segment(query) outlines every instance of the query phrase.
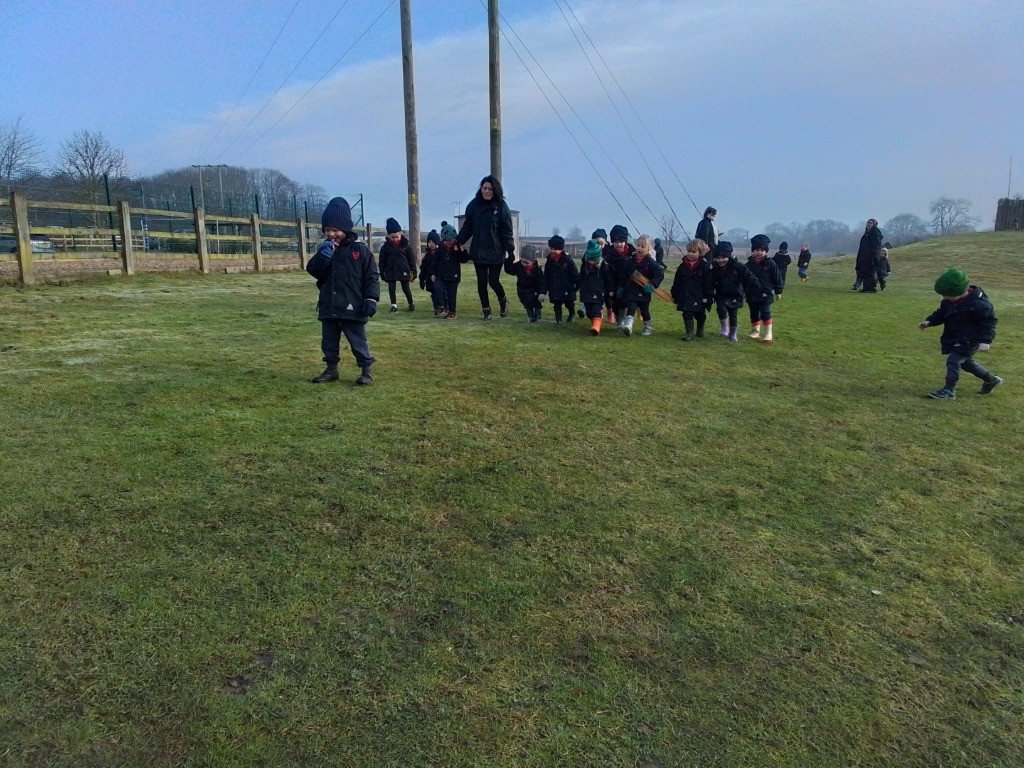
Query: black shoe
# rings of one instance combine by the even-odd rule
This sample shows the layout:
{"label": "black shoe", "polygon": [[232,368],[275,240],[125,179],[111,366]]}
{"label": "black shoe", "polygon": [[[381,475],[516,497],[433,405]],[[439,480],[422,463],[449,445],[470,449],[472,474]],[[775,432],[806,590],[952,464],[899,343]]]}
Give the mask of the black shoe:
{"label": "black shoe", "polygon": [[398,308],[397,305],[392,304],[390,310],[390,314],[394,314],[398,312]]}
{"label": "black shoe", "polygon": [[483,308],[483,321],[487,321],[491,319],[492,313],[490,308]]}
{"label": "black shoe", "polygon": [[509,303],[507,299],[504,299],[499,301],[500,307],[499,314],[501,318],[506,318],[509,313]]}
{"label": "black shoe", "polygon": [[415,307],[414,302],[409,302],[408,309],[411,312],[415,310]]}
{"label": "black shoe", "polygon": [[986,395],[992,392],[997,386],[1003,382],[1002,378],[995,375],[991,381],[983,383],[977,394],[982,395]]}
{"label": "black shoe", "polygon": [[339,380],[339,374],[337,364],[333,365],[328,365],[320,375],[309,380],[310,383],[325,383]]}
{"label": "black shoe", "polygon": [[373,380],[371,366],[362,367],[361,375],[356,379],[356,384],[362,386],[370,385]]}

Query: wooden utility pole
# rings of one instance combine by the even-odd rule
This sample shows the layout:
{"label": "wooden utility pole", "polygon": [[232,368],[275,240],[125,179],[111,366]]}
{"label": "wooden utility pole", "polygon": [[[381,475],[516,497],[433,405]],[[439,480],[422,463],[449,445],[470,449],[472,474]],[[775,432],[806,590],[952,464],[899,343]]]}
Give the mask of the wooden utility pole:
{"label": "wooden utility pole", "polygon": [[501,144],[501,105],[500,72],[499,11],[498,0],[488,0],[489,58],[490,131],[490,173],[501,182],[502,171]]}
{"label": "wooden utility pole", "polygon": [[401,0],[400,5],[402,47],[407,165],[408,205],[409,218],[408,227],[410,246],[417,265],[420,260],[420,209],[418,193],[418,143],[416,122],[413,59],[410,0]]}

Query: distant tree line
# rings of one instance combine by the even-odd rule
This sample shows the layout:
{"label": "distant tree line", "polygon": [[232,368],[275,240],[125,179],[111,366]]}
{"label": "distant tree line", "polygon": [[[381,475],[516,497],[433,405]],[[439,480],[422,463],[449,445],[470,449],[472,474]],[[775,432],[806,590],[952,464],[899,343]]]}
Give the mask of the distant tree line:
{"label": "distant tree line", "polygon": [[53,164],[45,164],[39,139],[24,127],[20,118],[12,122],[0,123],[0,190],[5,195],[16,189],[37,200],[105,204],[109,189],[110,201],[131,200],[136,207],[187,211],[202,203],[208,213],[241,216],[257,211],[263,219],[291,220],[308,214],[311,220],[318,220],[327,202],[326,191],[318,185],[301,184],[273,169],[224,166],[183,167],[148,176],[132,175],[123,152],[111,145],[102,134],[83,130],[62,143]]}

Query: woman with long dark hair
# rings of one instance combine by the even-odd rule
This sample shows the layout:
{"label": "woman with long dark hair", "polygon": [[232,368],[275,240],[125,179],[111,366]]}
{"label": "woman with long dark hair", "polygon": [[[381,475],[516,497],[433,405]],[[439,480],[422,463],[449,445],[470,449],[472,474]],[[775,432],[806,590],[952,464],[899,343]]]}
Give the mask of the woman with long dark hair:
{"label": "woman with long dark hair", "polygon": [[484,320],[490,320],[491,314],[488,286],[493,290],[499,302],[501,317],[507,317],[509,304],[500,280],[505,254],[515,258],[515,250],[511,212],[505,201],[501,184],[494,176],[488,175],[483,178],[474,199],[467,205],[463,225],[456,238],[462,246],[470,240],[469,256],[476,269],[478,291],[480,298]]}

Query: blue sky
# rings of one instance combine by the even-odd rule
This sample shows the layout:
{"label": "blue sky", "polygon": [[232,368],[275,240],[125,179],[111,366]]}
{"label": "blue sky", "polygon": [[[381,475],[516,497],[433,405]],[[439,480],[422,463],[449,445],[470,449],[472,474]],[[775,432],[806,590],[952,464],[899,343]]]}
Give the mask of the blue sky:
{"label": "blue sky", "polygon": [[[525,52],[534,75],[573,131],[571,137],[508,44],[503,41],[503,184],[531,235],[633,222],[638,230],[658,234],[657,220],[674,210],[691,234],[701,208],[716,205],[721,227],[759,230],[769,223],[831,218],[852,224],[909,212],[928,218],[928,202],[941,195],[969,198],[984,227],[991,226],[998,198],[1006,195],[1011,155],[1014,166],[1012,194],[1024,193],[1024,4],[1020,0],[907,2],[773,0],[756,3],[721,0],[502,0],[502,13],[589,128],[587,133]],[[298,181],[319,184],[330,194],[365,194],[367,219],[377,224],[390,215],[407,222],[398,2],[387,0],[281,0],[277,2],[84,2],[4,0],[1,4],[0,123],[18,119],[38,137],[50,162],[63,142],[80,129],[98,131],[125,153],[133,172],[146,174],[197,162],[276,168]],[[482,0],[413,0],[422,226],[429,230],[470,199],[489,164],[486,11]],[[613,99],[609,100],[559,10],[570,6],[642,118],[642,123],[595,58]],[[383,11],[381,19],[336,67],[330,68]],[[303,62],[299,59],[329,23],[326,33]],[[273,49],[271,45],[293,7],[295,11]]]}

